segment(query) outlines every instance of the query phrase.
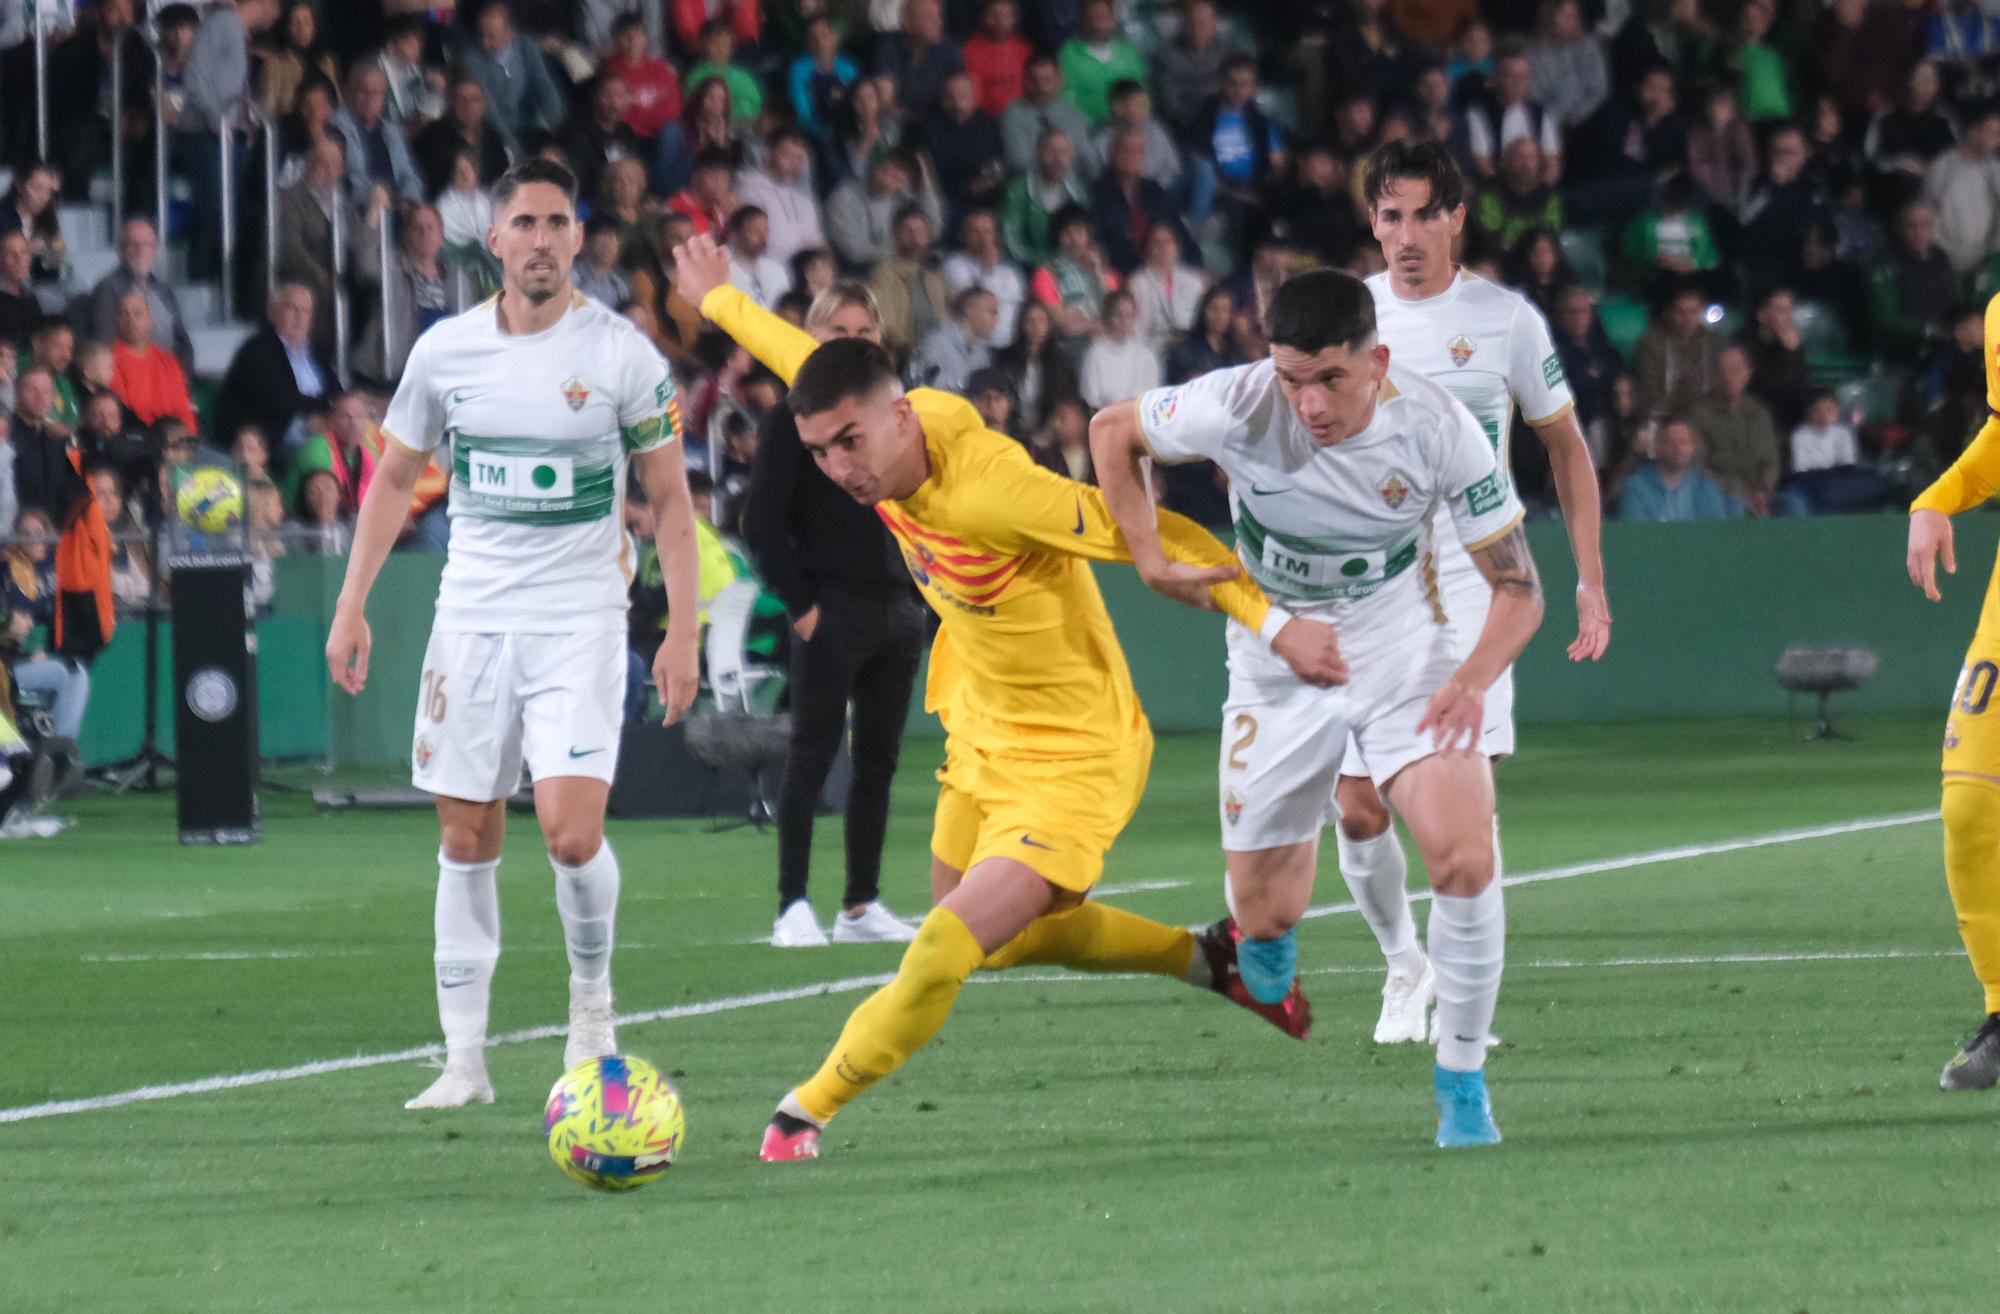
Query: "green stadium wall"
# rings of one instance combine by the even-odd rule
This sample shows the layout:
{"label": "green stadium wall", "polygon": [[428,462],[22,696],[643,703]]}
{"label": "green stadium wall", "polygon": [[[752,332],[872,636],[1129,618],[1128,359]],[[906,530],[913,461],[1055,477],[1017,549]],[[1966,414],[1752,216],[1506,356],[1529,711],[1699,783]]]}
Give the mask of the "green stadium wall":
{"label": "green stadium wall", "polygon": [[[2000,533],[2000,516],[1975,514],[1958,523],[1960,573],[1944,582],[1945,602],[1929,604],[1908,584],[1903,567],[1905,521],[1897,515],[1677,525],[1607,525],[1604,544],[1615,620],[1613,645],[1601,663],[1572,664],[1564,652],[1575,632],[1573,564],[1560,525],[1536,525],[1529,532],[1548,596],[1548,618],[1517,669],[1517,710],[1523,722],[1769,715],[1810,709],[1781,691],[1772,669],[1788,645],[1857,644],[1875,649],[1882,670],[1865,690],[1840,696],[1839,708],[1856,711],[1941,711],[1979,610]],[[368,690],[355,699],[331,689],[320,653],[345,564],[340,559],[292,558],[278,562],[277,607],[258,626],[260,737],[267,758],[324,759],[340,766],[393,764],[405,761],[441,556],[399,553],[387,562],[370,605],[374,650]],[[1213,730],[1225,688],[1220,621],[1172,605],[1147,591],[1127,568],[1098,567],[1099,577],[1148,711],[1159,731]],[[92,763],[112,762],[136,751],[141,734],[143,625],[127,620],[97,665],[82,747]],[[161,643],[162,738],[171,753],[173,693],[166,677],[171,633]],[[935,735],[937,724],[916,708],[911,732]]]}

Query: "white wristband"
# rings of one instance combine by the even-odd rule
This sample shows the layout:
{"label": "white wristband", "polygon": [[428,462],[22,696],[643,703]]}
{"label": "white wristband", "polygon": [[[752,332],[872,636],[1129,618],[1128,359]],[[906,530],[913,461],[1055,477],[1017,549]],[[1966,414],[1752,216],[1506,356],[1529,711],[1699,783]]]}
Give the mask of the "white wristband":
{"label": "white wristband", "polygon": [[1261,639],[1268,645],[1272,644],[1280,631],[1294,619],[1293,615],[1279,606],[1272,605],[1258,632]]}

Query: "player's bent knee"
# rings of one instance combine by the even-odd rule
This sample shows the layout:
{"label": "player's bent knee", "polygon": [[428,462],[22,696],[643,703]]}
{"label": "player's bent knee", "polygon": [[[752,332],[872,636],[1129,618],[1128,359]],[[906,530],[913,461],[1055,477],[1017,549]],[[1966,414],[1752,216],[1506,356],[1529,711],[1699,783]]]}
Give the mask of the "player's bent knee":
{"label": "player's bent knee", "polygon": [[1454,843],[1435,856],[1425,856],[1433,892],[1450,897],[1470,898],[1479,895],[1491,884],[1494,873],[1493,852],[1490,837],[1481,835],[1476,841],[1470,838]]}
{"label": "player's bent knee", "polygon": [[1351,842],[1364,842],[1375,838],[1386,832],[1391,824],[1391,816],[1380,794],[1370,780],[1343,776],[1336,785],[1335,798],[1340,814],[1338,825],[1342,835]]}
{"label": "player's bent knee", "polygon": [[546,849],[552,862],[563,867],[581,867],[595,858],[603,843],[602,831],[595,828],[580,828],[573,831],[559,830],[545,836]]}

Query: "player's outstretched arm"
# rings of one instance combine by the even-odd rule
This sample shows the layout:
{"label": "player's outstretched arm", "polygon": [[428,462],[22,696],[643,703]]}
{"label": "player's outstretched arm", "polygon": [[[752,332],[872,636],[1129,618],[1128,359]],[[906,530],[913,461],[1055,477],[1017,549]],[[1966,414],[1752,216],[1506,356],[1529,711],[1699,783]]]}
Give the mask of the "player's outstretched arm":
{"label": "player's outstretched arm", "polygon": [[685,473],[684,445],[677,440],[633,457],[633,468],[657,516],[656,540],[668,599],[668,627],[654,661],[653,676],[665,713],[664,724],[672,725],[690,708],[699,687],[700,603],[698,581],[699,551],[693,506]]}
{"label": "player's outstretched arm", "polygon": [[697,235],[675,249],[676,289],[680,295],[789,385],[818,344],[809,334],[760,306],[730,283],[730,254],[707,235]]}
{"label": "player's outstretched arm", "polygon": [[1543,620],[1544,603],[1539,577],[1522,526],[1518,521],[1504,534],[1471,552],[1471,557],[1493,590],[1493,602],[1486,622],[1474,646],[1456,672],[1432,698],[1418,726],[1418,732],[1432,731],[1434,745],[1442,751],[1477,747],[1483,721],[1483,698],[1493,683],[1516,660]]}
{"label": "player's outstretched arm", "polygon": [[1601,548],[1602,510],[1598,474],[1573,408],[1543,424],[1533,426],[1548,454],[1558,499],[1578,572],[1577,598],[1578,634],[1567,650],[1572,661],[1599,660],[1610,642],[1611,625]]}
{"label": "player's outstretched arm", "polygon": [[352,695],[361,692],[367,678],[372,639],[365,615],[365,603],[380,569],[405,524],[413,491],[430,458],[391,440],[385,446],[358,513],[345,578],[330,628],[326,656],[333,683]]}
{"label": "player's outstretched arm", "polygon": [[1937,565],[1941,555],[1946,573],[1955,573],[1954,533],[1948,517],[1979,505],[2000,490],[2000,415],[1991,415],[1966,451],[1913,501],[1905,563],[1911,580],[1932,602],[1941,598],[1937,585]]}

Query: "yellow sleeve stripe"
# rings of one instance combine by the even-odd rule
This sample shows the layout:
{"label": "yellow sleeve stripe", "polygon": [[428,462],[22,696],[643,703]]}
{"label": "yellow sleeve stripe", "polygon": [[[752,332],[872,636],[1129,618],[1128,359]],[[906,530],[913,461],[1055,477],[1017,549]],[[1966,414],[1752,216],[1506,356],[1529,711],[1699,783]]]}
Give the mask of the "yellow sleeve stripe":
{"label": "yellow sleeve stripe", "polygon": [[420,462],[429,461],[431,454],[414,448],[405,443],[385,427],[378,429],[386,445],[392,446]]}
{"label": "yellow sleeve stripe", "polygon": [[1463,545],[1469,554],[1478,552],[1508,536],[1521,526],[1525,519],[1525,510],[1516,513],[1506,526],[1473,543]]}
{"label": "yellow sleeve stripe", "polygon": [[1536,419],[1532,418],[1527,421],[1530,427],[1543,428],[1553,424],[1572,414],[1575,410],[1575,405],[1573,400],[1565,404],[1556,411],[1543,418]]}

